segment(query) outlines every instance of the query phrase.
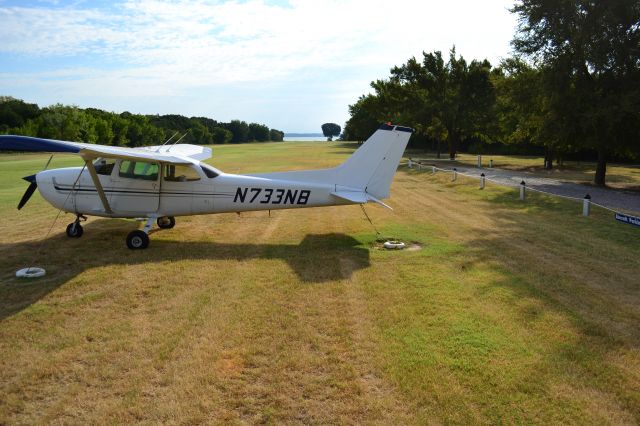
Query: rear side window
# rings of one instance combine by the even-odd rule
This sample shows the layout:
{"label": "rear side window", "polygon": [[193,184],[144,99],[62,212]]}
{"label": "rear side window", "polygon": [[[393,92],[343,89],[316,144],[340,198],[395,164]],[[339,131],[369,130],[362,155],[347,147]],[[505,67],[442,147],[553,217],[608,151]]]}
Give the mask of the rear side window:
{"label": "rear side window", "polygon": [[164,177],[165,181],[173,181],[180,182],[195,181],[200,180],[200,176],[197,171],[190,166],[180,165],[166,165],[165,168]]}
{"label": "rear side window", "polygon": [[210,168],[203,165],[200,166],[202,170],[208,178],[214,178],[218,176],[219,175],[216,171],[211,168]]}
{"label": "rear side window", "polygon": [[127,160],[123,160],[120,165],[119,172],[120,177],[136,179],[149,180],[153,181],[157,180],[159,168],[157,163],[136,162]]}

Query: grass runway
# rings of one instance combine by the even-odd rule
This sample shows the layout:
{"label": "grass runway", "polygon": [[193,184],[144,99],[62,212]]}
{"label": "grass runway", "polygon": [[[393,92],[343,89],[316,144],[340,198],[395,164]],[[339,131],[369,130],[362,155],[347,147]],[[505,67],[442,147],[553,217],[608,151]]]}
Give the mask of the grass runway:
{"label": "grass runway", "polygon": [[[140,224],[133,221],[89,218],[82,239],[69,240],[63,232],[73,215],[62,215],[44,241],[57,212],[37,195],[19,212],[14,208],[28,184],[20,179],[43,168],[48,155],[0,155],[0,424],[67,423],[209,423],[484,424],[507,423],[638,424],[640,413],[640,229],[615,222],[609,213],[595,209],[591,217],[582,218],[580,204],[532,193],[524,204],[513,189],[490,186],[480,192],[475,182],[401,168],[395,178],[389,203],[393,212],[371,204],[365,208],[382,235],[420,243],[422,250],[394,252],[377,249],[376,234],[358,206],[252,213],[178,217],[176,228],[153,233],[148,251],[128,251],[124,236]],[[338,164],[356,148],[350,144],[316,143],[253,144],[215,147],[212,164],[225,171],[243,173],[326,167]],[[30,281],[15,279],[16,269],[35,264],[47,268],[46,278]],[[51,167],[79,164],[77,158],[56,155]]]}

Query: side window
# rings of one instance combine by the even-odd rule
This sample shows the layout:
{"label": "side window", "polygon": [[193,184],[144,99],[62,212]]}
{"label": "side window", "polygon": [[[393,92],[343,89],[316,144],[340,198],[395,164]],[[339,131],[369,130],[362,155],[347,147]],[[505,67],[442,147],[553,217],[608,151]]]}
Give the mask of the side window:
{"label": "side window", "polygon": [[202,170],[208,178],[214,178],[220,175],[214,170],[212,168],[201,164],[200,166]]}
{"label": "side window", "polygon": [[120,165],[119,172],[119,176],[122,177],[136,179],[149,180],[153,181],[157,180],[159,168],[156,163],[136,162],[127,160],[123,160]]}
{"label": "side window", "polygon": [[185,182],[190,181],[195,181],[200,180],[200,176],[197,171],[190,166],[180,165],[166,165],[165,170],[164,177],[165,181]]}
{"label": "side window", "polygon": [[98,158],[94,163],[94,167],[98,175],[105,175],[110,176],[116,163],[116,159],[112,159]]}

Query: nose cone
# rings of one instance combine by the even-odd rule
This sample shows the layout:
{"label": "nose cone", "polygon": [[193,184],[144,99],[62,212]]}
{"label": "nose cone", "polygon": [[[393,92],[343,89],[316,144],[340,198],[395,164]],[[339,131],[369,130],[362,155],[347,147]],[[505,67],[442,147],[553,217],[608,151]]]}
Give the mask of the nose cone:
{"label": "nose cone", "polygon": [[36,183],[36,174],[34,174],[29,176],[23,177],[23,181],[24,180],[30,183]]}

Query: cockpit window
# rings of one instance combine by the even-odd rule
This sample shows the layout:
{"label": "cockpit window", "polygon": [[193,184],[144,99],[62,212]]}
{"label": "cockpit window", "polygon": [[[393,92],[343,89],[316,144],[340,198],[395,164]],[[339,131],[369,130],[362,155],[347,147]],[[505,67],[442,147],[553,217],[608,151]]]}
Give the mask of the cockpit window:
{"label": "cockpit window", "polygon": [[220,175],[219,174],[219,173],[211,167],[206,165],[201,164],[200,166],[202,170],[208,178],[214,178]]}
{"label": "cockpit window", "polygon": [[112,159],[98,158],[94,163],[94,167],[98,175],[111,175],[116,162],[116,160]]}
{"label": "cockpit window", "polygon": [[159,168],[157,163],[136,162],[127,160],[123,160],[120,165],[119,172],[119,177],[148,180],[157,180]]}
{"label": "cockpit window", "polygon": [[184,165],[175,165],[169,164],[165,166],[165,170],[164,177],[165,181],[174,181],[179,182],[196,181],[201,179],[201,178],[197,171],[193,167]]}

